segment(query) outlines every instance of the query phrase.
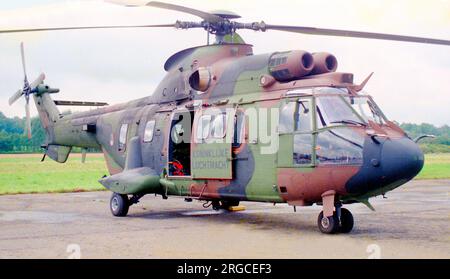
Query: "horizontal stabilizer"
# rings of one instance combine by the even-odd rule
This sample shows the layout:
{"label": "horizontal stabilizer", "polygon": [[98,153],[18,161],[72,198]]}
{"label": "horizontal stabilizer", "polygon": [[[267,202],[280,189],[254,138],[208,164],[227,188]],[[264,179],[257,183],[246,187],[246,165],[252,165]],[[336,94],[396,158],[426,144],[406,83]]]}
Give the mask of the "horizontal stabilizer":
{"label": "horizontal stabilizer", "polygon": [[65,163],[67,160],[72,149],[73,148],[69,146],[55,145],[48,145],[45,152],[47,155],[49,157],[55,161],[61,163]]}
{"label": "horizontal stabilizer", "polygon": [[108,103],[102,102],[94,102],[76,101],[71,101],[59,100],[55,100],[54,103],[58,106],[98,106],[96,107],[104,106],[108,106]]}

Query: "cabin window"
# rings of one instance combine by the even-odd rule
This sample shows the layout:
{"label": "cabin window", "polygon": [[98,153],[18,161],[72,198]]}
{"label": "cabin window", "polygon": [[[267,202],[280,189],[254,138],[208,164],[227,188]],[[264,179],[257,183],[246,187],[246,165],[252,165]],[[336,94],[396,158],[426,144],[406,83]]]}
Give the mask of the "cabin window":
{"label": "cabin window", "polygon": [[143,142],[151,142],[153,139],[155,124],[155,120],[150,120],[152,121],[148,121],[145,127],[144,136]]}
{"label": "cabin window", "polygon": [[210,125],[212,117],[211,115],[202,115],[199,121],[197,129],[196,137],[201,143],[201,140],[204,140],[208,138],[210,130]]}
{"label": "cabin window", "polygon": [[227,113],[222,113],[217,115],[202,115],[199,120],[196,135],[196,139],[200,142],[207,139],[219,139],[224,138],[226,134],[227,118]]}
{"label": "cabin window", "polygon": [[212,123],[211,132],[211,136],[218,139],[224,137],[226,133],[226,124],[227,118],[225,113],[223,113],[215,116],[213,121]]}
{"label": "cabin window", "polygon": [[118,150],[120,151],[124,151],[126,147],[127,135],[128,128],[128,124],[122,124],[120,130],[119,135]]}

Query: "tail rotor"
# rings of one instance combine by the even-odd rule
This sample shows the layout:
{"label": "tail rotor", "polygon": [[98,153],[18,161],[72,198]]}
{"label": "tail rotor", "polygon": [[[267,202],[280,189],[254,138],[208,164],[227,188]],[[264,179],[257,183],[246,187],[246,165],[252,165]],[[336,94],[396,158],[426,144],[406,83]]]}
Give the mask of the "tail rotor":
{"label": "tail rotor", "polygon": [[30,94],[56,93],[60,90],[51,88],[48,86],[42,84],[45,79],[45,74],[41,73],[36,80],[35,80],[30,84],[28,80],[26,69],[26,64],[24,46],[23,41],[20,46],[21,50],[21,54],[22,64],[24,76],[24,81],[23,88],[19,90],[13,95],[9,98],[9,105],[11,105],[17,101],[20,97],[24,96],[26,103],[25,102],[26,122],[26,132],[30,140],[32,135],[31,132],[31,120],[29,102],[30,104]]}

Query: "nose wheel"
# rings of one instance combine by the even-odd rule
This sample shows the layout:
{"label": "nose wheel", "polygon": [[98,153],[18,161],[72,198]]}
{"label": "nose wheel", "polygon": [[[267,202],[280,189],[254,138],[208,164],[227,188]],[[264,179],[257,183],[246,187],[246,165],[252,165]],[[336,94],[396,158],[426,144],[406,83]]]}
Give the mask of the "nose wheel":
{"label": "nose wheel", "polygon": [[345,208],[341,208],[340,211],[340,232],[343,233],[348,233],[352,230],[354,225],[354,221],[352,213],[347,209]]}
{"label": "nose wheel", "polygon": [[[348,209],[344,208],[337,208],[333,215],[328,217],[324,216],[323,210],[319,215],[317,223],[318,223],[319,230],[323,233],[327,234],[344,233],[348,233],[352,230],[354,225],[354,221],[352,213]],[[340,210],[340,215],[339,213]]]}
{"label": "nose wheel", "polygon": [[334,215],[328,217],[324,216],[324,215],[323,211],[321,211],[318,217],[318,225],[319,229],[322,233],[329,234],[333,234],[338,232],[339,230],[339,219],[336,214],[332,214]]}

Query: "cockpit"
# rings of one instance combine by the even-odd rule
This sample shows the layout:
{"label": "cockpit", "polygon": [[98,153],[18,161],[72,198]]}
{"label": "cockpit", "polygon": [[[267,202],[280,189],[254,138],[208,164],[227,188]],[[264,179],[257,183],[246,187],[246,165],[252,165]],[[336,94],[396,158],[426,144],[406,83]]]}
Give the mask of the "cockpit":
{"label": "cockpit", "polygon": [[366,126],[370,120],[380,125],[386,124],[386,118],[379,108],[370,96],[363,94],[355,96],[348,94],[347,89],[337,88],[322,88],[315,90],[317,103],[317,116],[318,125],[322,127],[343,124],[349,124]]}
{"label": "cockpit", "polygon": [[[344,88],[323,87],[319,88],[294,90],[287,93],[289,97],[281,107],[279,131],[280,135],[281,145],[293,145],[293,166],[311,166],[335,164],[346,165],[361,165],[363,161],[363,147],[366,134],[364,128],[368,126],[370,121],[380,125],[386,124],[387,119],[370,96],[364,94],[352,95]],[[291,137],[292,143],[288,143]]]}

